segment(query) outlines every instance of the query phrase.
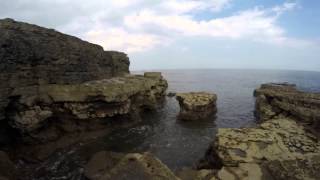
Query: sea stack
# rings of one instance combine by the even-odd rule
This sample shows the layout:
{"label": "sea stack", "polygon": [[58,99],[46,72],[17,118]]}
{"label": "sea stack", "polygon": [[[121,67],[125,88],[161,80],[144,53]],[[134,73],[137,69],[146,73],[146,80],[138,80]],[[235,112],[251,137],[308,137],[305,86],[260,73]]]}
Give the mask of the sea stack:
{"label": "sea stack", "polygon": [[192,92],[188,93],[177,93],[176,95],[176,99],[178,100],[180,107],[180,112],[178,116],[179,119],[184,120],[198,120],[205,119],[216,113],[217,110],[216,105],[217,95],[212,93],[204,92]]}

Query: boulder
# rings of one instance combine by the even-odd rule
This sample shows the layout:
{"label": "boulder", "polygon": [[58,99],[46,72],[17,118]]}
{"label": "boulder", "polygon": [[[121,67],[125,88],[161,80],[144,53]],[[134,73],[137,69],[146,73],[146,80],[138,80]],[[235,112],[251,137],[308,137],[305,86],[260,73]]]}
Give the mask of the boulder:
{"label": "boulder", "polygon": [[315,128],[319,128],[320,116],[320,93],[313,93],[303,92],[296,89],[295,85],[291,84],[280,84],[271,83],[267,84],[263,84],[259,89],[256,89],[254,94],[256,98],[256,114],[259,119],[264,120],[281,117],[290,117],[295,119],[301,122],[309,124]]}
{"label": "boulder", "polygon": [[149,180],[172,180],[179,179],[171,171],[168,167],[161,163],[162,162],[149,153],[145,153],[141,154],[135,153],[125,154],[127,155],[112,154],[105,152],[98,152],[89,162],[85,170],[87,178],[94,180],[96,179],[101,180],[125,180],[129,179],[134,180],[138,180],[142,179]]}
{"label": "boulder", "polygon": [[216,113],[217,109],[216,104],[217,97],[216,95],[212,93],[202,92],[191,92],[189,93],[177,93],[176,95],[176,99],[178,100],[180,107],[180,112],[178,116],[179,119],[186,120],[194,120],[205,119]]}

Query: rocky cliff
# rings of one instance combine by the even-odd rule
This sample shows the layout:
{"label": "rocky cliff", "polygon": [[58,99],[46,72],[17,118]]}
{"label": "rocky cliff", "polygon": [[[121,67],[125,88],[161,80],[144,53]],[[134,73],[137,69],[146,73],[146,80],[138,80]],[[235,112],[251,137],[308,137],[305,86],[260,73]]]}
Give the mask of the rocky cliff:
{"label": "rocky cliff", "polygon": [[145,73],[145,75],[129,75],[129,59],[125,53],[110,51],[104,51],[102,47],[59,32],[34,25],[15,21],[11,19],[0,20],[0,78],[2,82],[0,86],[0,145],[14,145],[15,150],[26,153],[30,152],[38,157],[45,157],[56,149],[69,145],[82,138],[81,132],[91,132],[95,133],[99,130],[106,132],[106,129],[127,123],[133,123],[139,119],[139,113],[146,109],[154,109],[164,99],[167,82],[162,78],[161,73]]}
{"label": "rocky cliff", "polygon": [[125,53],[104,51],[102,47],[81,40],[75,37],[63,34],[51,29],[48,29],[34,25],[15,21],[11,19],[0,20],[0,78],[1,82],[0,89],[0,118],[3,119],[4,109],[7,105],[12,92],[16,88],[28,87],[28,92],[25,93],[35,94],[37,90],[36,87],[45,84],[74,84],[81,83],[86,81],[104,79],[128,73],[129,61]]}

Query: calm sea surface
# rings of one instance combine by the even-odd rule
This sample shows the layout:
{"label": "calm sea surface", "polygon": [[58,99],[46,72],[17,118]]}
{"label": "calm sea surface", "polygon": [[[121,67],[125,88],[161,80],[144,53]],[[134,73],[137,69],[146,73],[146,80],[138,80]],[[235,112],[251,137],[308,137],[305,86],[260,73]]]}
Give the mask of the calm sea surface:
{"label": "calm sea surface", "polygon": [[[162,71],[163,75],[169,82],[169,91],[179,92],[204,91],[212,92],[218,94],[218,112],[215,118],[206,121],[186,122],[175,120],[179,110],[178,102],[173,98],[168,97],[164,107],[155,112],[145,114],[142,122],[128,129],[120,129],[90,145],[90,152],[108,149],[109,150],[123,152],[140,152],[147,151],[151,152],[172,169],[175,170],[188,166],[192,166],[196,161],[202,157],[209,144],[214,139],[217,128],[230,127],[245,127],[254,126],[256,123],[253,113],[254,109],[254,102],[253,91],[263,83],[270,82],[287,82],[297,84],[298,88],[305,91],[320,92],[320,72],[287,71],[269,70],[167,70]],[[66,153],[61,153],[48,162],[48,167],[56,161],[60,160],[62,167],[70,172],[72,169],[81,172],[81,158],[77,152],[82,149],[75,149]]]}

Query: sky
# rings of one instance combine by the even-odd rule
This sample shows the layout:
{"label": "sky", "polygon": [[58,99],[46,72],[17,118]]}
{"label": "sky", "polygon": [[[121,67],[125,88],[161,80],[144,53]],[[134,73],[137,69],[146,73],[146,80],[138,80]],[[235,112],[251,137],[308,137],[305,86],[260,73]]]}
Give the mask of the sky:
{"label": "sky", "polygon": [[115,50],[127,53],[131,62],[131,70],[171,69],[221,68],[242,69],[285,69],[315,71],[320,71],[320,1],[316,0],[79,0],[75,1],[69,0],[0,0],[0,18],[9,18],[55,29],[61,32],[76,36],[84,40],[101,45],[106,50]]}

